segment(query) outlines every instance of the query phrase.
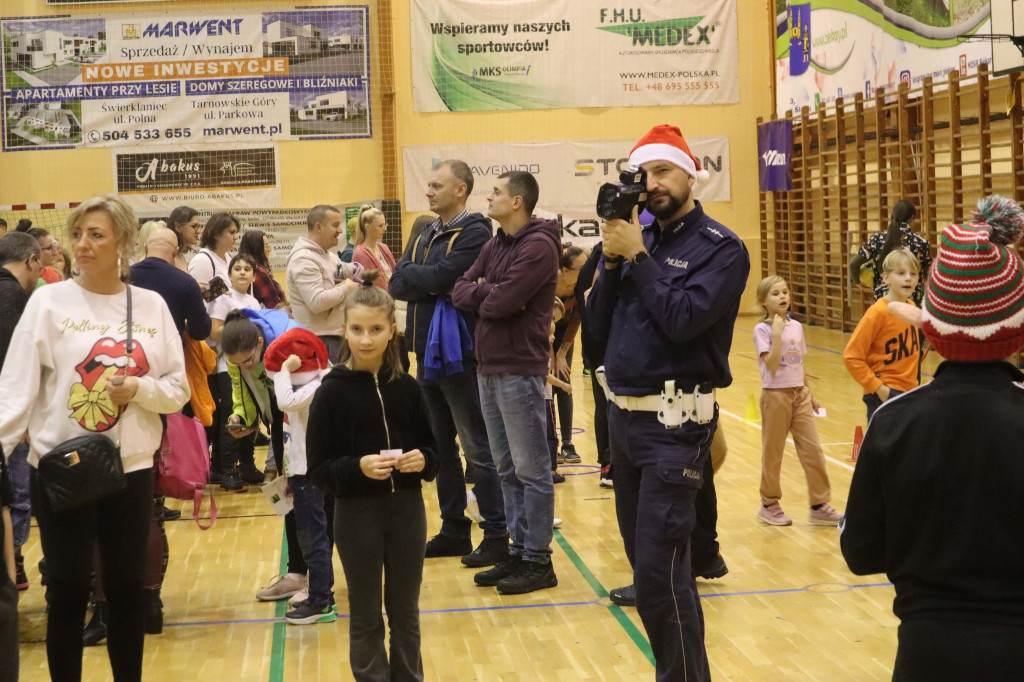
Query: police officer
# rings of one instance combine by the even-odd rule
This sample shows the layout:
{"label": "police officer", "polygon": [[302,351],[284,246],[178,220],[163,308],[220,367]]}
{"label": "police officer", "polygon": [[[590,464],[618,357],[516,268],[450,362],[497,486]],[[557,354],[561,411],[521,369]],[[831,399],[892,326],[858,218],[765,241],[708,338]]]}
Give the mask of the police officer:
{"label": "police officer", "polygon": [[646,208],[657,220],[641,227],[635,207],[630,221],[611,220],[602,228],[604,257],[586,307],[596,337],[608,339],[604,376],[609,403],[610,443],[615,479],[617,517],[627,556],[634,569],[636,604],[656,657],[656,680],[693,682],[711,679],[703,638],[703,616],[691,567],[689,540],[695,521],[694,501],[703,483],[718,416],[715,391],[732,383],[728,357],[739,304],[749,271],[749,256],[739,237],[706,214],[691,194],[695,181],[708,178],[677,127],[660,124],[643,137],[630,153],[630,165],[645,170],[648,195]]}

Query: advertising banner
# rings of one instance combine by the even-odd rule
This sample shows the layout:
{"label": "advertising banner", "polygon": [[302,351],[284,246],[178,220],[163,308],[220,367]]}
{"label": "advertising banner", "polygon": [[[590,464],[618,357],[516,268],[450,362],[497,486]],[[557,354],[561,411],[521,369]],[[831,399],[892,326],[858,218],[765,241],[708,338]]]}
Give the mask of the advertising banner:
{"label": "advertising banner", "polygon": [[792,149],[792,121],[787,120],[763,122],[758,128],[759,178],[759,187],[761,192],[774,191],[787,191],[792,189],[791,169],[790,164]]}
{"label": "advertising banner", "polygon": [[798,112],[803,105],[815,109],[821,103],[830,104],[840,97],[851,100],[857,91],[872,99],[878,87],[893,93],[902,82],[916,89],[926,77],[944,81],[950,70],[957,70],[962,77],[975,73],[979,64],[992,62],[992,43],[988,40],[969,40],[970,36],[993,32],[989,0],[908,0],[898,3],[886,0],[776,0],[776,113],[781,116],[788,110]]}
{"label": "advertising banner", "polygon": [[113,155],[115,191],[139,213],[165,215],[179,205],[187,205],[198,209],[231,210],[253,206],[273,207],[282,204],[276,146],[248,147],[235,145],[219,148],[203,146],[186,146],[158,149],[142,147],[115,150]]}
{"label": "advertising banner", "polygon": [[[429,209],[425,194],[432,166],[443,159],[461,159],[469,165],[474,175],[474,188],[466,207],[471,211],[487,214],[487,196],[500,174],[512,170],[525,170],[535,175],[540,187],[540,197],[535,213],[539,216],[561,219],[564,240],[593,240],[599,237],[599,221],[595,209],[598,190],[605,182],[619,182],[619,173],[627,167],[629,150],[637,143],[635,139],[612,140],[525,142],[408,146],[403,148],[405,187],[405,211],[426,213]],[[694,196],[703,202],[729,201],[731,197],[729,147],[729,138],[723,137],[687,137],[689,148],[710,174],[709,181],[694,185]]]}
{"label": "advertising banner", "polygon": [[624,4],[591,3],[572,0],[520,0],[514,3],[473,0],[412,0],[411,11],[414,105],[418,112],[706,104],[739,102],[737,19],[735,0],[689,0],[686,4],[645,0]]}
{"label": "advertising banner", "polygon": [[368,15],[366,5],[242,13],[229,10],[202,14],[121,15],[106,18],[62,17],[0,19],[3,42],[3,151],[82,147],[188,143],[192,144],[370,137]]}

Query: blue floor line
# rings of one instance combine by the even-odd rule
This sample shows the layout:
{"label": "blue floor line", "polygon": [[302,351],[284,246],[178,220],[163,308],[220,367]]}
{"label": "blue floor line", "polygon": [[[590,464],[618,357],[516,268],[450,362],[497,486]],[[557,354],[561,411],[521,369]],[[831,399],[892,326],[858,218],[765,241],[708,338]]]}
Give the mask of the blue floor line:
{"label": "blue floor line", "polygon": [[[493,606],[422,610],[420,615],[483,612],[529,609],[603,605],[603,600],[592,600],[538,604],[516,604]],[[701,594],[701,599],[732,596],[753,596],[805,592],[816,593],[809,589],[818,585],[810,585],[802,587],[765,590]],[[281,622],[279,618],[246,619],[184,622],[178,623],[164,622],[165,627],[177,627],[242,624],[260,624]],[[890,587],[892,583],[880,583],[849,585],[838,583],[826,583],[847,588],[846,590],[882,587]],[[338,619],[349,618],[348,614],[338,613]],[[821,592],[821,594],[835,594],[831,593]]]}

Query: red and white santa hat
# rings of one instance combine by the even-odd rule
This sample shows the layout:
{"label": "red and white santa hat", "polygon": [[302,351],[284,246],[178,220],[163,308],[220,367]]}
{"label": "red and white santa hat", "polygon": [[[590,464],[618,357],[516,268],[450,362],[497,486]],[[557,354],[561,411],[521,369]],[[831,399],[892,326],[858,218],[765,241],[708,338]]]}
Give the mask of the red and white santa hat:
{"label": "red and white santa hat", "polygon": [[643,164],[653,161],[667,161],[678,166],[699,181],[706,181],[709,177],[708,171],[701,168],[700,162],[691,152],[678,127],[664,124],[653,127],[632,149],[629,159],[629,165],[639,169]]}
{"label": "red and white santa hat", "polygon": [[328,367],[328,354],[324,342],[318,337],[304,328],[295,327],[278,336],[267,348],[264,355],[264,365],[267,371],[275,372],[280,371],[283,363],[289,356],[294,354],[300,358],[301,364],[297,372],[315,372]]}

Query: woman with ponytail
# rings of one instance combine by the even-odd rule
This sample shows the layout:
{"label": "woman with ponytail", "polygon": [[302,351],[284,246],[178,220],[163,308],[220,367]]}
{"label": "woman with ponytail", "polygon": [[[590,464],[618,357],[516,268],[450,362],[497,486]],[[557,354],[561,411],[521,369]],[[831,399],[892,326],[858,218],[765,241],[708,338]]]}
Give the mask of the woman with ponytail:
{"label": "woman with ponytail", "polygon": [[888,288],[882,278],[882,264],[889,253],[898,248],[906,248],[917,258],[920,264],[921,277],[912,299],[916,305],[921,306],[924,290],[924,283],[929,271],[932,260],[929,241],[912,231],[909,225],[916,215],[916,209],[910,201],[900,200],[893,208],[887,230],[873,235],[861,247],[849,263],[849,278],[851,289],[858,287],[861,283],[862,268],[868,265],[873,267],[872,286],[876,301],[888,294]]}
{"label": "woman with ponytail", "polygon": [[381,241],[388,225],[384,215],[379,209],[367,203],[361,208],[353,237],[353,242],[355,246],[352,259],[354,263],[359,263],[367,270],[378,270],[381,276],[375,280],[374,285],[387,291],[388,287],[388,281],[394,271],[396,263],[395,259],[387,246]]}

